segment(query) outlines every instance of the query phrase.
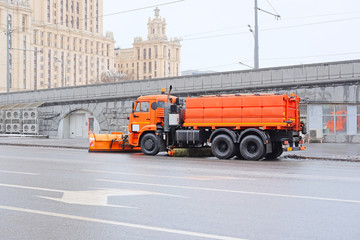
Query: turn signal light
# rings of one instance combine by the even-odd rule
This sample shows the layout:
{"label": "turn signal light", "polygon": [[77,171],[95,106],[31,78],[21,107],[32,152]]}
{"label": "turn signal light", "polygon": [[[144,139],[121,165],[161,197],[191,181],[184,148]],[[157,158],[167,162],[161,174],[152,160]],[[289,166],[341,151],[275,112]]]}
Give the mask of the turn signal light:
{"label": "turn signal light", "polygon": [[300,150],[305,150],[305,147],[300,147]]}
{"label": "turn signal light", "polygon": [[287,150],[288,151],[292,151],[292,147],[288,147]]}

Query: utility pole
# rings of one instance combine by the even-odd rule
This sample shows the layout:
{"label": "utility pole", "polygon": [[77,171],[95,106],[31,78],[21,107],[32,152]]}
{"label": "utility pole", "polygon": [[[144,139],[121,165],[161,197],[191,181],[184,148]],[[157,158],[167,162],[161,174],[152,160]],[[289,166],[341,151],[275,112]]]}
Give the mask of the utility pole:
{"label": "utility pole", "polygon": [[11,92],[10,91],[10,86],[11,82],[10,75],[10,33],[11,35],[10,30],[9,7],[9,0],[7,0],[6,4],[7,12],[6,16],[7,18],[7,29],[6,33],[7,43],[7,93]]}
{"label": "utility pole", "polygon": [[259,67],[259,43],[258,26],[258,2],[259,1],[255,0],[255,31],[254,35],[255,39],[254,50],[254,69],[258,69]]}
{"label": "utility pole", "polygon": [[258,69],[259,67],[259,40],[258,21],[258,11],[261,11],[270,15],[274,16],[276,20],[279,20],[281,17],[272,6],[269,2],[270,5],[273,9],[275,13],[270,12],[259,8],[258,5],[258,0],[254,0],[255,2],[255,29],[254,31],[252,30],[250,25],[248,25],[249,27],[250,32],[252,32],[254,36],[255,41],[254,48],[254,69]]}

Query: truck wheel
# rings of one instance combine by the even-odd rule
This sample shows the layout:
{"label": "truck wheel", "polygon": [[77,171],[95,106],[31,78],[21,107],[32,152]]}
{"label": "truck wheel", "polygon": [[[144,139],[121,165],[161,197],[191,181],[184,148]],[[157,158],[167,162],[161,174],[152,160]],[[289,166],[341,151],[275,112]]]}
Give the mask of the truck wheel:
{"label": "truck wheel", "polygon": [[213,141],[211,145],[211,149],[214,156],[220,159],[228,159],[234,156],[233,154],[234,152],[234,148],[235,148],[233,140],[227,135],[223,134],[219,134],[221,135],[216,136]]}
{"label": "truck wheel", "polygon": [[140,147],[141,145],[141,150],[144,154],[148,155],[152,155],[152,156],[156,155],[159,151],[159,142],[157,138],[154,134],[150,133],[147,133],[141,140]]}
{"label": "truck wheel", "polygon": [[269,160],[278,158],[283,152],[282,145],[280,142],[277,142],[273,143],[272,149],[272,153],[269,153],[265,155],[265,158]]}
{"label": "truck wheel", "polygon": [[249,135],[244,138],[241,142],[239,148],[240,148],[240,152],[244,159],[249,160],[258,160],[264,157],[265,153],[265,148],[263,143],[261,139],[257,136],[253,135]]}

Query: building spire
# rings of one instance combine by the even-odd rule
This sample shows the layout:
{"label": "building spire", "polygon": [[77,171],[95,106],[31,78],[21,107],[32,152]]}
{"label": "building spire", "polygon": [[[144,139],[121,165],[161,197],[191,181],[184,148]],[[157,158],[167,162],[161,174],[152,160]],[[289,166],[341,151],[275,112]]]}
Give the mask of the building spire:
{"label": "building spire", "polygon": [[157,6],[154,11],[155,13],[155,17],[159,17],[159,14],[160,10]]}

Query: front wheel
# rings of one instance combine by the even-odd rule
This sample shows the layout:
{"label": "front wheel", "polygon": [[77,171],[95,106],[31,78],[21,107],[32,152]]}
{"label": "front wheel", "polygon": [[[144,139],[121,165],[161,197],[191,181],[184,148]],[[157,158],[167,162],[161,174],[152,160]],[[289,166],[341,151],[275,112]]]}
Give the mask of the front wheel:
{"label": "front wheel", "polygon": [[234,148],[235,148],[233,140],[227,135],[223,134],[219,134],[221,135],[216,136],[211,144],[211,149],[214,156],[220,159],[228,159],[234,156]]}
{"label": "front wheel", "polygon": [[152,156],[156,155],[159,151],[159,143],[158,139],[155,135],[151,133],[146,133],[141,140],[140,144],[142,152],[147,155],[152,155]]}
{"label": "front wheel", "polygon": [[242,155],[244,159],[248,160],[252,160],[254,161],[259,160],[263,158],[265,154],[265,147],[263,142],[262,141],[258,136],[254,135],[249,135],[244,138],[241,142],[239,146],[241,155]]}

